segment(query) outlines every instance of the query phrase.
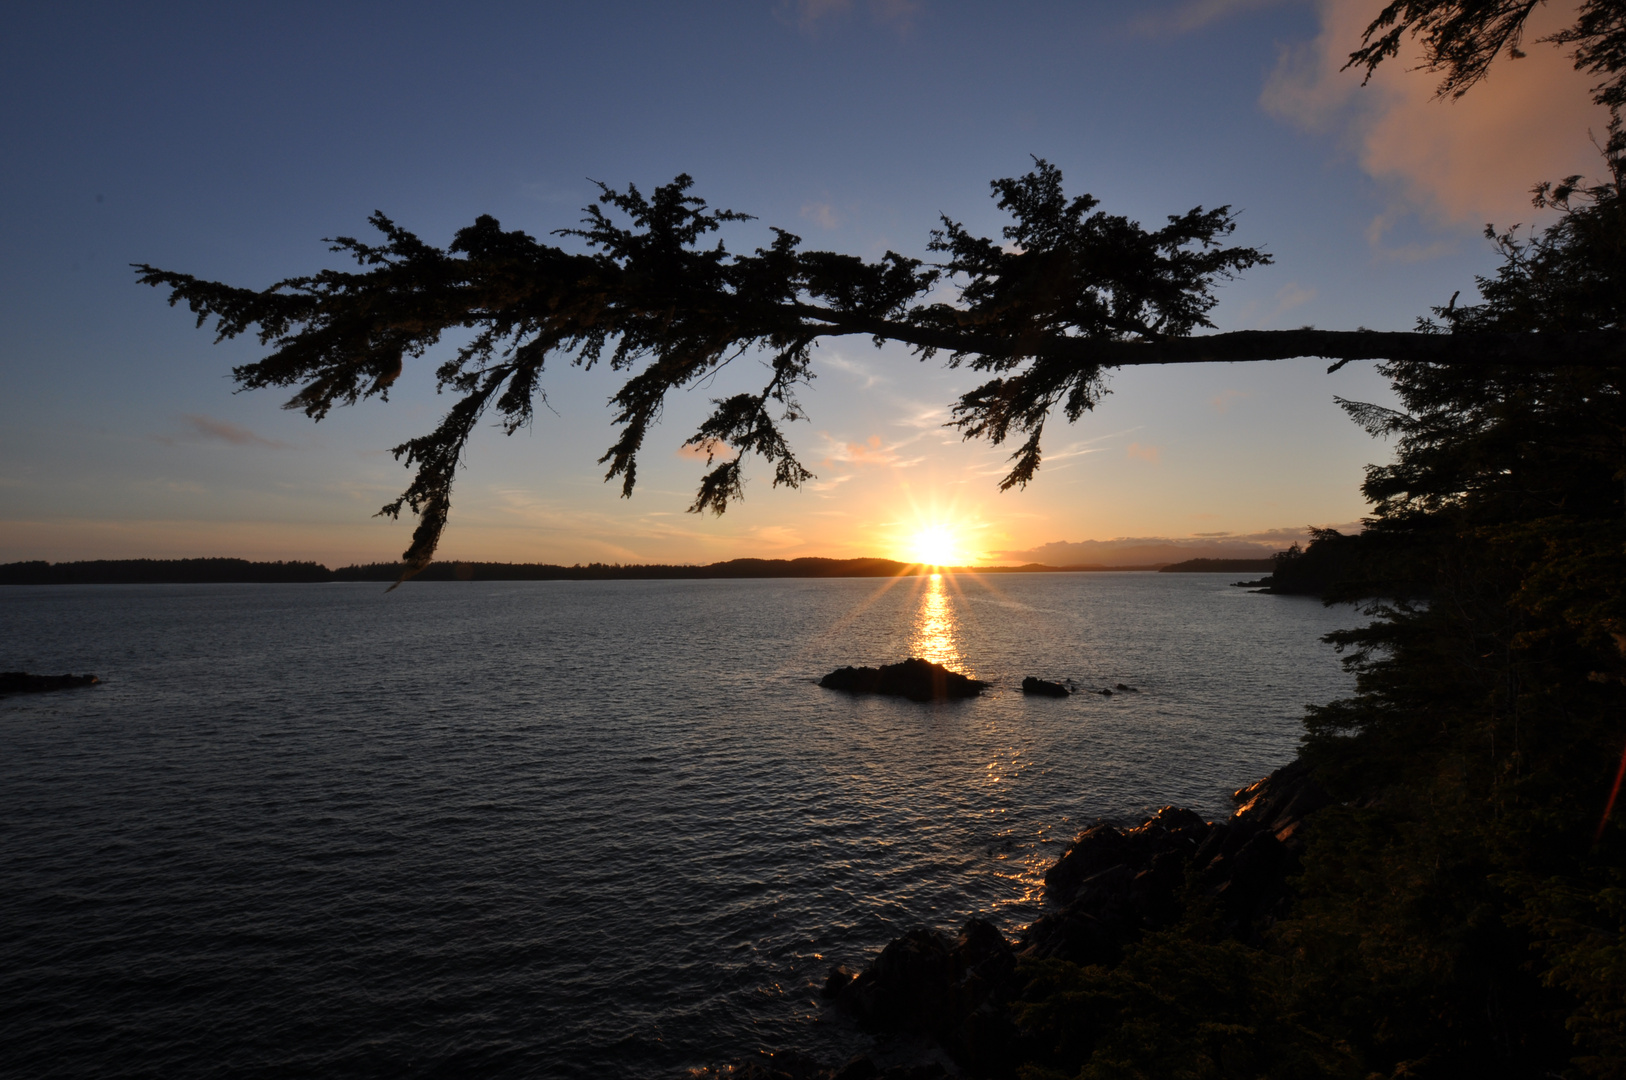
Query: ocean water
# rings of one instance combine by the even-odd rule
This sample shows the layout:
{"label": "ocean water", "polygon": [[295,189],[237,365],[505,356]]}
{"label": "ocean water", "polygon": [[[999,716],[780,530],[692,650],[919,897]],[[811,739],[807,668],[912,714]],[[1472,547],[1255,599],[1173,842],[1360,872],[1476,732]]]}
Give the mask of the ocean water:
{"label": "ocean water", "polygon": [[[670,1077],[774,1048],[840,1061],[869,1043],[816,994],[833,963],[862,964],[901,931],[985,915],[1013,937],[1042,910],[1041,874],[1079,827],[1101,817],[1131,819],[1169,803],[1228,814],[1230,791],[1292,758],[1304,706],[1348,693],[1351,682],[1319,635],[1359,619],[1354,611],[1230,588],[1226,576],[1134,573],[811,581],[415,583],[387,595],[376,584],[0,588],[0,669],[98,673],[105,683],[80,691],[0,699],[0,1075],[39,1077]],[[919,654],[995,684],[981,699],[936,705],[847,696],[815,685],[834,666],[891,662]],[[1138,692],[1030,700],[1018,688],[1028,674]]]}

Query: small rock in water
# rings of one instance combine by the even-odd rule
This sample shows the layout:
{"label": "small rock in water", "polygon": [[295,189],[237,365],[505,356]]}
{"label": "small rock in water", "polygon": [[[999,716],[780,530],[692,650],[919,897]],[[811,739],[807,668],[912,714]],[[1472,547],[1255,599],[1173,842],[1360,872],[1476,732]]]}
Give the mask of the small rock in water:
{"label": "small rock in water", "polygon": [[900,663],[876,668],[844,667],[830,673],[819,682],[821,687],[857,693],[868,693],[904,697],[921,702],[951,700],[978,696],[989,684],[919,658],[910,658]]}
{"label": "small rock in water", "polygon": [[1062,684],[1030,676],[1024,678],[1022,684],[1022,692],[1027,695],[1036,695],[1061,698],[1069,696],[1069,690]]}
{"label": "small rock in water", "polygon": [[0,672],[0,693],[35,693],[89,686],[100,682],[97,676],[91,674],[79,675],[65,674],[58,676],[34,675],[22,672]]}
{"label": "small rock in water", "polygon": [[1139,692],[1137,688],[1120,682],[1114,685],[1113,689],[1119,692]]}

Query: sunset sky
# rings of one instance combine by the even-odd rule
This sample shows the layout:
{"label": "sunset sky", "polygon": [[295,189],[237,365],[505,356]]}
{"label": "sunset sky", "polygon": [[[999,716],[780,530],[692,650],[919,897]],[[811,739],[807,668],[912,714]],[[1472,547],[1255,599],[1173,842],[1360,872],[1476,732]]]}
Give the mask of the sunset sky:
{"label": "sunset sky", "polygon": [[[258,288],[332,263],[321,238],[363,234],[375,208],[437,245],[483,212],[539,237],[577,222],[598,181],[649,189],[687,171],[709,203],[758,215],[725,234],[732,250],[755,248],[777,224],[817,247],[873,257],[889,249],[920,257],[941,212],[989,236],[1002,226],[987,181],[1027,171],[1035,154],[1060,166],[1070,189],[1151,226],[1198,204],[1238,210],[1237,243],[1266,248],[1277,261],[1222,289],[1217,328],[1402,329],[1495,266],[1484,224],[1542,223],[1526,194],[1535,181],[1601,170],[1590,136],[1605,120],[1561,53],[1539,44],[1458,103],[1433,100],[1433,78],[1392,64],[1367,87],[1339,67],[1379,2],[1206,0],[1153,3],[951,3],[940,0],[743,0],[699,4],[29,5],[13,11],[0,44],[5,155],[0,160],[0,561],[221,555],[343,563],[395,559],[412,526],[370,516],[409,480],[387,448],[431,428],[449,401],[433,394],[434,355],[410,364],[387,404],[372,400],[314,425],[273,391],[234,395],[230,367],[259,357],[254,340],[218,344],[130,272],[137,261]],[[533,430],[476,436],[441,551],[450,559],[703,562],[740,556],[909,556],[917,533],[935,528],[969,560],[1017,560],[1048,544],[1135,538],[1287,540],[1300,527],[1358,521],[1362,467],[1390,453],[1347,421],[1332,399],[1390,400],[1370,363],[1328,376],[1318,360],[1118,372],[1105,403],[1074,426],[1051,426],[1044,469],[1025,491],[997,492],[1007,448],[964,442],[943,427],[948,404],[976,378],[858,338],[823,343],[794,444],[819,478],[801,491],[773,490],[759,468],[743,501],[720,519],[685,513],[704,464],[678,451],[712,398],[759,382],[748,362],[672,403],[649,443],[632,499],[601,481],[616,374],[553,366]]]}

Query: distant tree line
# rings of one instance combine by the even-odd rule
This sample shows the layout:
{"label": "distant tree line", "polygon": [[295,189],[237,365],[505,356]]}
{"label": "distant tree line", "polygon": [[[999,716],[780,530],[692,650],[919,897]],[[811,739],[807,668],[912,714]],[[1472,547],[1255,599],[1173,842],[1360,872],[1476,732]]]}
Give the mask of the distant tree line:
{"label": "distant tree line", "polygon": [[[28,561],[0,565],[0,585],[179,584],[360,582],[398,582],[407,566],[398,562],[356,564],[334,569],[308,561],[260,562],[227,558],[104,560],[59,563]],[[593,563],[567,566],[554,564],[447,561],[434,562],[415,576],[426,581],[492,581],[894,577],[933,572],[934,568],[915,563],[876,558],[841,559],[806,557],[788,560],[745,558],[701,565]],[[1270,568],[1269,560],[1196,560],[1167,567],[1158,564],[1131,566],[1090,565],[1059,567],[1033,563],[1017,567],[975,567],[975,573],[1005,573],[1180,570],[1251,571]]]}
{"label": "distant tree line", "polygon": [[1253,573],[1273,570],[1277,565],[1274,559],[1280,559],[1282,552],[1271,558],[1253,559],[1196,558],[1159,567],[1160,571],[1166,573]]}

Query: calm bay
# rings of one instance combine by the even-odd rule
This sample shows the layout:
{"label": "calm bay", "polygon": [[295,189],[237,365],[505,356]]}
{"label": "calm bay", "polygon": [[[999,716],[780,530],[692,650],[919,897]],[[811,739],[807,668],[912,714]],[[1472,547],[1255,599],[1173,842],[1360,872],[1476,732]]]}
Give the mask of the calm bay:
{"label": "calm bay", "polygon": [[[1080,826],[1098,818],[1131,819],[1173,802],[1213,816],[1230,812],[1228,792],[1292,758],[1304,706],[1347,694],[1352,682],[1320,635],[1360,619],[1355,611],[1231,588],[1225,575],[1104,573],[819,580],[414,583],[386,596],[378,585],[12,587],[0,591],[0,664],[36,672],[95,671],[105,683],[80,691],[0,699],[0,1041],[0,1072],[34,1076],[670,1076],[770,1047],[841,1060],[867,1039],[818,1003],[817,988],[833,963],[863,964],[888,939],[917,924],[949,929],[979,913],[1013,936],[1042,910],[1041,875]],[[931,706],[820,690],[816,680],[837,665],[890,663],[915,654],[994,683],[980,699]],[[1136,690],[1044,700],[1019,693],[1024,675]]]}

